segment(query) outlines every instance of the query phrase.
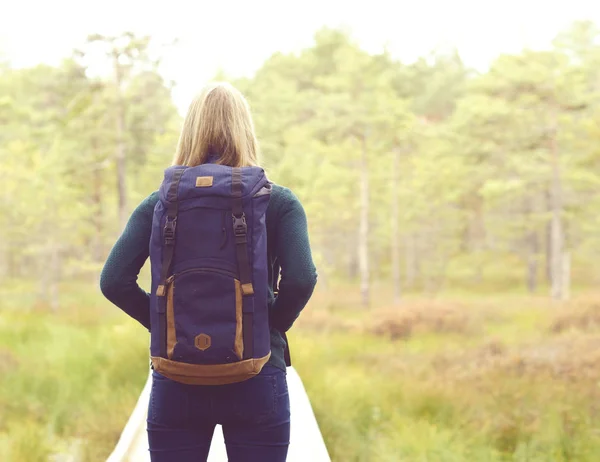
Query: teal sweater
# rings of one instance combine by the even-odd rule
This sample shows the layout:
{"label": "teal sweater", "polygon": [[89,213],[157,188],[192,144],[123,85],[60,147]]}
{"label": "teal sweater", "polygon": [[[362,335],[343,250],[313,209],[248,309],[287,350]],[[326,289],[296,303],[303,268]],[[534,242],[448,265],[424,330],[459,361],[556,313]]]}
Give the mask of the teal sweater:
{"label": "teal sweater", "polygon": [[[269,301],[272,355],[269,363],[285,370],[284,352],[285,348],[285,341],[282,334],[289,330],[311,296],[316,283],[317,276],[310,249],[305,212],[300,202],[289,189],[274,184],[266,216],[268,248],[269,274]],[[158,200],[158,193],[154,192],[141,203],[132,214],[125,229],[111,251],[102,271],[100,284],[102,292],[106,298],[150,330],[150,295],[138,285],[137,280],[140,270],[149,256],[149,246],[154,208]],[[278,286],[277,296],[273,295]]]}

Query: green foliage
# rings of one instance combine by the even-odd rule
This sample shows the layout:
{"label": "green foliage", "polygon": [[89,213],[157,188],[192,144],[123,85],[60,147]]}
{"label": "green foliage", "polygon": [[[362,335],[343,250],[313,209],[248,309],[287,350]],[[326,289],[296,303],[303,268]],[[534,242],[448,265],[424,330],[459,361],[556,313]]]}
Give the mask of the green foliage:
{"label": "green foliage", "polygon": [[[75,58],[66,60],[59,67],[39,66],[29,69],[7,69],[0,73],[0,107],[0,137],[1,186],[0,205],[0,278],[26,276],[41,281],[35,290],[41,299],[56,309],[58,302],[57,292],[60,281],[72,278],[97,278],[102,263],[119,228],[115,218],[118,214],[116,189],[117,141],[115,130],[115,85],[113,81],[90,77],[83,58],[77,53]],[[138,200],[148,194],[148,185],[155,189],[177,136],[178,117],[171,99],[170,90],[156,70],[136,52],[147,46],[147,39],[141,40],[126,34],[127,46],[125,52],[131,61],[123,70],[127,75],[127,85],[121,97],[125,107],[126,136],[124,140],[130,176],[126,193]]]}
{"label": "green foliage", "polygon": [[[274,179],[292,186],[303,200],[311,218],[311,236],[324,275],[352,279],[356,273],[356,255],[345,250],[357,247],[359,206],[358,183],[362,174],[370,177],[370,248],[374,277],[387,277],[391,263],[389,250],[394,241],[402,241],[406,285],[437,291],[448,286],[482,284],[487,268],[508,253],[522,260],[520,272],[510,276],[533,289],[542,282],[542,260],[551,261],[548,228],[552,209],[554,154],[558,150],[561,225],[566,229],[565,248],[573,253],[573,273],[580,277],[582,273],[595,274],[587,249],[598,248],[596,235],[586,223],[596,214],[598,171],[590,169],[590,159],[597,157],[595,143],[589,143],[591,133],[600,133],[590,125],[597,111],[597,61],[600,57],[597,28],[580,22],[558,36],[554,50],[540,52],[525,50],[520,55],[501,56],[486,74],[476,75],[468,70],[455,52],[436,52],[409,65],[396,62],[386,54],[370,55],[362,51],[345,33],[326,29],[315,36],[315,45],[299,54],[274,55],[253,78],[240,82],[257,115],[257,128],[262,141],[265,160]],[[463,261],[476,261],[474,277],[458,280],[449,272]],[[402,150],[400,184],[394,184],[389,172],[394,149]],[[390,235],[390,207],[393,202],[400,204],[400,235]],[[368,151],[368,169],[357,161],[361,148]],[[537,265],[526,281],[526,264]],[[341,237],[335,229],[348,230]]]}
{"label": "green foliage", "polygon": [[[547,301],[519,296],[459,298],[433,302],[419,297],[408,300],[404,310],[386,310],[368,314],[350,306],[359,306],[357,289],[316,295],[291,335],[295,366],[303,379],[333,461],[490,461],[494,462],[555,461],[593,462],[600,447],[597,411],[599,370],[597,323],[583,321],[597,318],[598,296],[577,299],[560,310],[550,310]],[[54,315],[26,296],[32,286],[13,282],[3,289],[3,308],[0,315],[0,453],[7,462],[46,460],[53,455],[79,453],[82,461],[102,460],[112,451],[147,376],[147,335],[137,324],[99,298],[95,290],[82,285],[63,286],[62,310]],[[371,328],[381,322],[394,322],[415,322],[411,335],[391,342],[384,331]],[[355,301],[334,309],[330,302],[336,300]],[[376,304],[381,305],[387,300],[382,290]]]}
{"label": "green foliage", "polygon": [[[97,292],[66,287],[63,293],[71,295],[62,300],[61,316],[57,317],[39,306],[21,303],[12,304],[21,298],[19,294],[32,289],[26,285],[16,290],[5,290],[5,308],[0,313],[0,414],[0,454],[6,462],[45,461],[52,454],[73,452],[73,448],[80,445],[84,448],[85,460],[95,461],[104,459],[116,442],[147,375],[147,340],[136,324],[104,302],[99,306]],[[97,413],[102,408],[102,419]]]}
{"label": "green foliage", "polygon": [[[326,315],[327,300],[318,296],[303,316],[291,338],[296,366],[307,388],[333,461],[504,461],[595,461],[600,444],[597,432],[600,424],[594,402],[597,398],[598,356],[594,351],[598,325],[585,326],[579,322],[580,313],[597,312],[597,297],[581,298],[556,313],[549,309],[548,302],[522,297],[494,297],[431,302],[419,299],[407,301],[403,311],[386,312],[400,320],[408,313],[427,313],[433,328],[435,318],[444,319],[448,312],[457,312],[482,328],[458,333],[440,330],[433,336],[416,328],[410,337],[393,342],[384,342],[369,330],[369,325],[381,318],[382,311],[370,315],[348,308]],[[571,325],[585,330],[566,335],[556,332],[556,325],[564,325],[573,309],[577,313]],[[337,296],[358,298],[358,290]]]}
{"label": "green foliage", "polygon": [[[468,69],[454,50],[437,50],[409,65],[396,61],[386,52],[374,56],[362,50],[347,33],[325,28],[316,34],[313,46],[297,54],[275,53],[253,76],[235,82],[250,99],[266,168],[272,179],[295,190],[308,212],[312,243],[323,283],[336,280],[353,281],[358,275],[359,223],[362,207],[358,194],[364,177],[368,178],[368,253],[371,279],[389,279],[393,268],[399,268],[404,289],[433,292],[464,287],[517,284],[532,290],[548,282],[552,252],[549,227],[556,202],[565,250],[571,252],[573,282],[581,287],[600,279],[594,264],[600,250],[594,210],[599,203],[598,101],[598,28],[589,23],[578,23],[558,35],[553,49],[500,56],[486,74],[478,75]],[[0,73],[0,159],[2,163],[0,205],[0,276],[36,276],[40,283],[37,293],[56,307],[56,288],[62,278],[95,278],[120,226],[116,219],[124,204],[129,210],[156,188],[175,148],[180,121],[170,97],[170,85],[164,82],[148,52],[149,38],[127,33],[117,37],[90,36],[88,47],[57,67],[42,66],[17,70],[4,67]],[[118,64],[110,78],[95,77],[86,69],[86,55],[99,52]],[[502,275],[495,270],[498,260],[516,262]],[[128,172],[124,193],[118,174]],[[123,113],[124,134],[115,128]],[[398,177],[390,170],[397,157]],[[127,153],[124,167],[119,162],[121,152]],[[393,261],[395,248],[399,248],[399,261]]]}

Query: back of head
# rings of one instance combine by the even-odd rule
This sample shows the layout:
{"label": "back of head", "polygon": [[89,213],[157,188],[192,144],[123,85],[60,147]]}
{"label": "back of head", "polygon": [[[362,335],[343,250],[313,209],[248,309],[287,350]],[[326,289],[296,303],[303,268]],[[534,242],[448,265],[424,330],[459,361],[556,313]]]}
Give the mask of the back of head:
{"label": "back of head", "polygon": [[192,101],[185,119],[173,163],[174,165],[195,166],[208,162],[210,158],[214,158],[216,163],[233,167],[258,166],[259,149],[249,106],[243,95],[229,83],[212,83],[204,88],[196,98]]}

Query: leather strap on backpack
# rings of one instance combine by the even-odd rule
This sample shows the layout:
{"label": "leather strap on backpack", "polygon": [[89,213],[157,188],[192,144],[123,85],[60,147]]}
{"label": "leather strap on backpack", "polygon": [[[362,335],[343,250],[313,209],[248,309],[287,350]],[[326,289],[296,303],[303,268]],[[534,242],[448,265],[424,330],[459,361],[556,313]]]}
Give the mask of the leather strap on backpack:
{"label": "leather strap on backpack", "polygon": [[284,351],[284,359],[286,367],[290,367],[292,365],[290,351],[289,344],[287,336],[285,332],[281,333],[286,345]]}
{"label": "leather strap on backpack", "polygon": [[[284,356],[284,360],[286,367],[291,367],[292,364],[289,343],[286,332],[279,331],[285,343]],[[279,293],[280,265],[276,263],[273,269],[275,275],[274,290],[274,295],[275,299],[278,297]]]}
{"label": "leather strap on backpack", "polygon": [[167,357],[166,324],[166,281],[169,275],[174,253],[175,241],[175,235],[178,211],[178,195],[179,183],[186,168],[182,168],[174,171],[167,195],[166,221],[163,230],[163,250],[161,272],[159,283],[156,291],[158,308],[158,320],[160,351],[160,356],[165,358]]}
{"label": "leather strap on backpack", "polygon": [[240,280],[243,297],[243,332],[244,350],[243,355],[244,359],[253,358],[254,354],[253,331],[253,299],[246,297],[254,294],[251,266],[248,256],[247,227],[246,217],[243,208],[242,193],[243,185],[241,168],[233,168],[232,173],[232,209],[233,227],[237,260]]}

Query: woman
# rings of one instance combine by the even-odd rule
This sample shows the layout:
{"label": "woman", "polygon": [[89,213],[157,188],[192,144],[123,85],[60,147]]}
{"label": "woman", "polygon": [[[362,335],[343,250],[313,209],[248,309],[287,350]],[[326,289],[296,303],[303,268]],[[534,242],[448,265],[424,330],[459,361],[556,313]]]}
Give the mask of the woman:
{"label": "woman", "polygon": [[[287,391],[284,333],[288,331],[312,294],[317,278],[310,250],[305,213],[301,204],[290,190],[274,184],[266,216],[268,259],[273,275],[282,274],[278,285],[276,276],[269,290],[269,312],[271,331],[271,357],[260,373],[249,380],[228,385],[186,385],[171,380],[154,371],[147,425],[151,458],[155,462],[173,462],[202,461],[207,459],[215,425],[221,423],[230,462],[277,462],[286,460],[290,431],[290,411]],[[255,166],[259,165],[259,151],[249,107],[243,95],[229,84],[218,83],[207,86],[191,104],[183,126],[173,164],[192,167],[211,161],[233,167]],[[109,256],[101,275],[101,289],[105,297],[150,330],[150,295],[138,286],[137,279],[140,270],[148,258],[153,214],[159,193],[154,192],[137,207]]]}

